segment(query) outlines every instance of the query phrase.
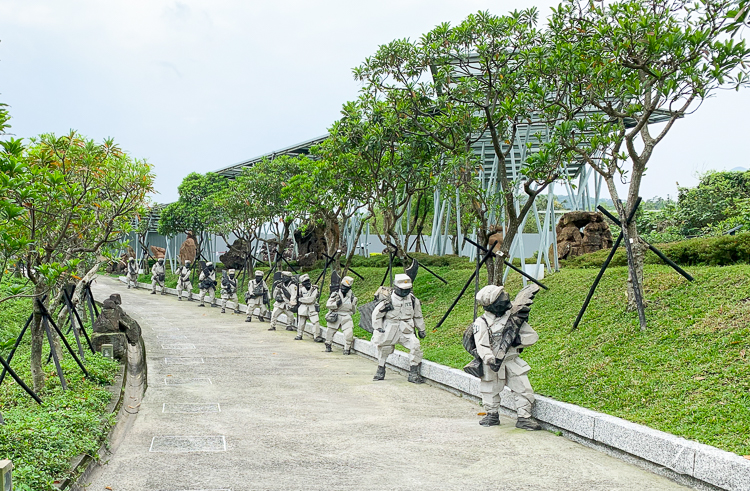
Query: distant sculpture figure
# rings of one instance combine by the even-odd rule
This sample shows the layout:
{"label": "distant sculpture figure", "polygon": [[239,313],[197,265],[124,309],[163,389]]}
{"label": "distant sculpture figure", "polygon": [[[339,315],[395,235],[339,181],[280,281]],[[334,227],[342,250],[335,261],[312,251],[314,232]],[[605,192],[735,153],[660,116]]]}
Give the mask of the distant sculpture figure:
{"label": "distant sculpture figure", "polygon": [[268,320],[268,310],[267,306],[269,303],[269,290],[264,280],[264,273],[259,270],[255,272],[255,277],[248,282],[248,287],[245,296],[245,300],[247,307],[247,311],[246,322],[251,322],[253,314],[261,321]]}
{"label": "distant sculpture figure", "polygon": [[138,289],[138,266],[134,257],[132,257],[128,260],[127,269],[127,274],[126,278],[128,287],[128,289],[133,288]]}
{"label": "distant sculpture figure", "polygon": [[407,381],[414,383],[423,383],[424,381],[420,374],[420,369],[423,356],[419,339],[423,339],[426,334],[426,330],[421,308],[421,302],[412,294],[413,280],[416,276],[418,265],[415,260],[407,271],[408,274],[396,274],[393,291],[376,305],[372,314],[372,321],[373,333],[371,341],[376,346],[378,354],[378,368],[373,380],[383,380],[385,376],[385,368],[387,357],[394,351],[396,344],[400,344],[410,350],[410,373]]}
{"label": "distant sculpture figure", "polygon": [[222,275],[221,286],[222,284],[221,293],[221,313],[225,313],[226,304],[228,300],[234,301],[235,305],[234,313],[240,313],[239,309],[237,291],[238,285],[235,276],[235,269],[229,269],[226,275]]}
{"label": "distant sculpture figure", "polygon": [[212,262],[207,262],[204,268],[203,268],[199,277],[200,301],[199,307],[205,307],[204,300],[207,294],[209,297],[209,305],[214,306],[215,290],[217,284],[216,279],[216,273],[215,268]]}
{"label": "distant sculpture figure", "polygon": [[318,302],[319,290],[317,286],[312,284],[309,275],[303,274],[299,280],[297,319],[297,336],[293,339],[298,340],[302,340],[304,332],[305,326],[308,320],[313,324],[314,332],[314,342],[323,342],[322,329],[319,322],[319,316],[318,312],[319,308]]}
{"label": "distant sculpture figure", "polygon": [[334,271],[331,280],[331,294],[326,304],[329,311],[326,316],[327,326],[328,327],[325,342],[326,352],[332,352],[332,340],[335,332],[341,328],[345,341],[343,352],[344,355],[350,355],[354,337],[353,332],[354,325],[352,317],[356,311],[358,299],[354,295],[351,289],[354,281],[352,277],[346,276],[339,282],[339,277],[338,273]]}
{"label": "distant sculpture figure", "polygon": [[293,284],[291,272],[285,271],[277,276],[275,274],[274,283],[273,296],[275,300],[274,308],[272,312],[269,331],[275,331],[279,316],[283,313],[286,317],[287,321],[287,330],[294,331],[294,314],[292,309],[296,304],[297,290],[297,286]]}
{"label": "distant sculpture figure", "polygon": [[159,258],[152,268],[152,290],[151,294],[156,294],[157,285],[160,287],[162,296],[166,294],[165,287],[165,269],[164,258]]}
{"label": "distant sculpture figure", "polygon": [[499,425],[500,392],[507,386],[514,395],[517,414],[516,427],[531,430],[540,430],[539,424],[531,415],[532,406],[535,400],[534,393],[527,376],[530,366],[518,356],[524,348],[533,345],[538,339],[538,335],[527,322],[531,305],[539,287],[535,285],[530,285],[523,289],[512,302],[502,286],[488,285],[479,291],[476,298],[479,305],[483,306],[485,311],[465,332],[463,341],[464,347],[476,358],[463,369],[468,373],[480,378],[480,390],[482,397],[482,402],[487,414],[479,423],[483,426]]}
{"label": "distant sculpture figure", "polygon": [[182,301],[182,295],[183,291],[187,293],[187,297],[188,301],[192,301],[192,284],[190,280],[191,268],[191,261],[186,260],[184,265],[178,268],[177,272],[178,276],[177,289],[178,300]]}

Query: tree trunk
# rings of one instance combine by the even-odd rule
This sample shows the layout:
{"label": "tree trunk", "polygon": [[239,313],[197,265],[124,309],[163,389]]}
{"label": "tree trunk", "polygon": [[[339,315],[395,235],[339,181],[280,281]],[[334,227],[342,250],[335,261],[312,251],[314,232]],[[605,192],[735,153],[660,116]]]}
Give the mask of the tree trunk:
{"label": "tree trunk", "polygon": [[627,218],[636,199],[629,200],[626,208],[620,201],[613,177],[605,177],[606,182],[622,225],[623,239],[627,251],[628,267],[628,274],[627,291],[628,303],[627,307],[628,311],[638,311],[641,330],[646,330],[645,309],[645,303],[642,290],[645,247],[638,236],[635,219],[626,227]]}
{"label": "tree trunk", "polygon": [[[339,249],[341,239],[340,226],[337,217],[325,216],[325,227],[324,236],[326,240],[326,252],[329,257],[335,257],[336,259],[331,264],[332,271],[340,271],[340,258],[336,254]],[[323,258],[327,261],[328,261],[328,258]]]}
{"label": "tree trunk", "polygon": [[33,318],[31,326],[31,350],[30,365],[34,389],[35,393],[39,393],[45,388],[45,376],[42,363],[42,354],[44,343],[44,329],[42,325],[42,311],[37,300],[41,298],[44,292],[44,286],[38,283],[35,288],[35,292],[36,296],[33,303]]}

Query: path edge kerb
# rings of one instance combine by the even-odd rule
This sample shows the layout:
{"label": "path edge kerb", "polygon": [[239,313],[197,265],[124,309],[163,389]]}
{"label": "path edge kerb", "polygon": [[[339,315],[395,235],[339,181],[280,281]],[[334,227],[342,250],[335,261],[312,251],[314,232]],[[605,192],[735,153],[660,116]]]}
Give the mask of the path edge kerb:
{"label": "path edge kerb", "polygon": [[128,344],[128,355],[125,361],[121,366],[114,385],[108,387],[112,395],[111,399],[103,414],[115,414],[116,422],[110,429],[104,441],[97,452],[96,457],[86,454],[75,457],[71,462],[71,469],[69,476],[55,485],[55,489],[77,491],[86,489],[87,482],[93,473],[108,454],[114,453],[113,445],[127,430],[128,425],[132,422],[131,415],[138,413],[137,409],[132,412],[127,410],[124,403],[127,396],[137,397],[139,402],[147,388],[146,377],[147,371],[144,340],[140,336],[139,343],[135,346]]}
{"label": "path edge kerb", "polygon": [[[533,414],[546,430],[557,432],[572,440],[685,485],[708,490],[750,491],[750,461],[733,453],[657,430],[619,418],[546,397],[537,394]],[[459,396],[477,401],[481,398],[478,379],[460,370],[429,361],[423,361],[421,374],[429,383]],[[375,346],[369,341],[356,338],[352,349],[360,355],[375,361],[377,353]],[[409,372],[408,353],[396,351],[389,358],[388,367],[401,372]],[[511,393],[506,390],[501,395],[501,405],[508,414],[515,416],[515,406]],[[336,332],[332,341],[339,346],[344,346],[343,333]],[[139,283],[139,288],[151,290],[151,284]],[[167,294],[176,295],[176,289],[166,288]],[[239,303],[239,310],[246,312],[246,306]],[[193,299],[199,299],[199,294],[191,293]],[[126,278],[120,275],[119,280],[126,284]],[[234,302],[228,302],[228,307],[234,308]],[[306,332],[313,334],[308,324]]]}

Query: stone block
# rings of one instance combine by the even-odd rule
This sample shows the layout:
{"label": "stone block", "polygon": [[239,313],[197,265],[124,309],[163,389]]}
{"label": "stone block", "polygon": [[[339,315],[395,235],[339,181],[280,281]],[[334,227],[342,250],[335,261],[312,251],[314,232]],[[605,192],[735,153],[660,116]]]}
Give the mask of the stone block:
{"label": "stone block", "polygon": [[429,361],[423,361],[421,369],[421,375],[440,384],[470,395],[480,397],[479,388],[479,379],[457,369],[448,367]]}
{"label": "stone block", "polygon": [[695,464],[692,476],[722,489],[732,491],[750,491],[750,461],[740,456],[707,445],[691,442],[695,455]]}
{"label": "stone block", "polygon": [[121,362],[124,362],[127,356],[127,347],[128,345],[126,336],[122,333],[94,333],[91,337],[92,346],[96,352],[101,353],[102,344],[111,344],[113,347],[113,355],[115,359]]}
{"label": "stone block", "polygon": [[589,439],[594,439],[596,418],[600,414],[593,411],[570,404],[554,400],[541,396],[536,396],[536,402],[534,405],[534,416],[539,420],[577,434]]}
{"label": "stone block", "polygon": [[692,442],[664,432],[608,415],[597,413],[594,425],[594,440],[660,465],[681,474],[692,475],[695,461],[695,450]]}

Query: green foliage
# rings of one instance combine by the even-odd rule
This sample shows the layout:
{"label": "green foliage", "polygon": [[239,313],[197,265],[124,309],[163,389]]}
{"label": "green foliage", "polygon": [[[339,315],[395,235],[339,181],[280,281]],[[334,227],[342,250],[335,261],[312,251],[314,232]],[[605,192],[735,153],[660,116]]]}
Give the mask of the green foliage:
{"label": "green foliage", "polygon": [[130,220],[134,214],[142,210],[147,193],[151,192],[154,177],[149,163],[129,157],[110,139],[98,145],[75,132],[60,137],[48,133],[31,139],[27,146],[20,140],[3,141],[0,153],[0,166],[3,171],[0,181],[0,254],[3,270],[9,262],[23,261],[29,267],[25,269],[26,276],[38,289],[49,287],[71,274],[83,256],[103,252],[103,247],[114,242],[130,228]]}
{"label": "green foliage", "polygon": [[[120,368],[117,363],[97,355],[87,354],[86,367],[94,379],[88,381],[82,377],[80,370],[71,357],[64,357],[62,364],[70,390],[63,392],[56,378],[53,364],[44,366],[50,381],[40,395],[45,403],[39,407],[8,375],[0,390],[0,406],[5,422],[0,428],[0,455],[14,461],[14,489],[21,491],[34,491],[53,490],[53,482],[69,475],[71,459],[83,453],[94,455],[106,437],[110,428],[114,423],[114,416],[103,413],[112,395],[103,385],[112,383]],[[5,302],[0,310],[0,355],[6,356],[31,311],[31,302],[28,298]],[[28,332],[11,365],[28,384],[31,378],[28,361],[31,352]],[[6,294],[12,286],[6,282],[0,285],[0,293]],[[70,342],[76,345],[71,335]]]}
{"label": "green foliage", "polygon": [[227,186],[226,178],[210,172],[204,175],[192,173],[185,177],[178,188],[179,198],[176,202],[169,204],[162,210],[157,230],[161,235],[172,236],[190,231],[197,235],[207,231],[211,223],[215,220],[216,212],[213,201],[208,198],[215,193],[223,191]]}
{"label": "green foliage", "polygon": [[[718,266],[726,266],[738,264],[750,264],[750,233],[740,233],[732,236],[708,237],[697,238],[664,244],[658,244],[657,247],[669,258],[678,264],[685,266],[703,265]],[[561,262],[561,268],[600,268],[609,253],[608,249],[568,259]],[[612,267],[625,266],[627,262],[624,248],[620,248],[615,255],[611,263]],[[649,264],[663,264],[660,258],[649,251],[646,255],[645,262]]]}

